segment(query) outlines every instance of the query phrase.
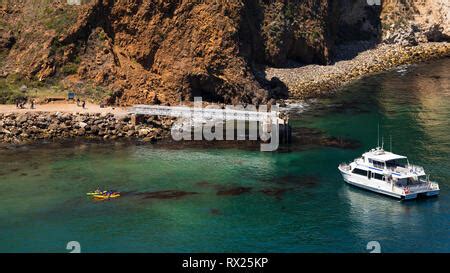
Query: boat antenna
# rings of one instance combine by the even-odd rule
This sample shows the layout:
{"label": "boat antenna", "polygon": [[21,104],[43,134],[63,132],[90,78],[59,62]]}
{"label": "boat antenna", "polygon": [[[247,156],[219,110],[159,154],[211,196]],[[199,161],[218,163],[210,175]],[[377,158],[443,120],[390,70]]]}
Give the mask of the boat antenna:
{"label": "boat antenna", "polygon": [[390,150],[392,153],[392,135],[390,135]]}
{"label": "boat antenna", "polygon": [[382,144],[381,148],[384,149],[384,135],[382,138]]}
{"label": "boat antenna", "polygon": [[378,124],[377,139],[377,147],[380,147],[380,131],[379,122]]}

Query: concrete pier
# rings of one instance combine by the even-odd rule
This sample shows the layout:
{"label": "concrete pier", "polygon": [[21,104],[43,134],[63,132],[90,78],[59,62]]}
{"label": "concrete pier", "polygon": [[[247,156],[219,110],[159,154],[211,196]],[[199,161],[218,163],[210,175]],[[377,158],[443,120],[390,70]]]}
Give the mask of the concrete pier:
{"label": "concrete pier", "polygon": [[145,105],[136,105],[128,109],[129,112],[133,114],[132,122],[134,123],[139,122],[140,116],[146,115],[167,116],[180,118],[179,127],[184,127],[181,125],[185,123],[194,124],[222,123],[238,121],[251,122],[258,122],[261,126],[263,133],[270,133],[273,127],[273,124],[277,124],[279,141],[280,144],[289,144],[292,140],[292,129],[289,123],[289,119],[285,116],[281,119],[279,111],[258,111],[234,109],[227,108],[223,109],[177,106]]}

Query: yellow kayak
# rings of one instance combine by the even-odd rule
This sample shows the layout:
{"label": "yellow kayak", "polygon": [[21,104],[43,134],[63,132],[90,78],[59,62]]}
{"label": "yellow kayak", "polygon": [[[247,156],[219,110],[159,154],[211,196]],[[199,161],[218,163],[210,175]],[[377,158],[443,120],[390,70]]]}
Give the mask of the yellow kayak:
{"label": "yellow kayak", "polygon": [[96,199],[103,199],[101,200],[107,199],[116,198],[120,197],[120,193],[114,193],[109,195],[107,194],[97,194],[91,195]]}

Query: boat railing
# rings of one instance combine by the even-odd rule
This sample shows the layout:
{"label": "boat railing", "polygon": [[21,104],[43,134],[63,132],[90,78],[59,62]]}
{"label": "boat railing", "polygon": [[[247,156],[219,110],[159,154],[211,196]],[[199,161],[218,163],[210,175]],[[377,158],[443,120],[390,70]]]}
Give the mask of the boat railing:
{"label": "boat railing", "polygon": [[422,185],[415,185],[407,186],[407,189],[412,192],[416,192],[425,190],[429,190],[430,189],[430,185],[426,184]]}
{"label": "boat railing", "polygon": [[414,165],[410,165],[408,166],[411,171],[415,173],[420,173],[424,172],[424,168],[422,166]]}
{"label": "boat railing", "polygon": [[350,171],[351,169],[351,167],[346,163],[341,163],[339,166],[339,168],[346,171]]}
{"label": "boat railing", "polygon": [[412,165],[410,165],[406,167],[397,166],[393,168],[390,168],[390,170],[391,170],[398,173],[407,174],[417,174],[422,173],[424,172],[424,168],[420,166]]}
{"label": "boat railing", "polygon": [[412,193],[425,191],[432,190],[438,190],[439,188],[438,184],[434,182],[427,182],[425,183],[421,183],[417,185],[410,185],[401,187],[399,188],[403,190],[403,193]]}
{"label": "boat railing", "polygon": [[403,167],[396,166],[394,167],[388,168],[394,172],[401,173],[407,173],[408,171],[408,169]]}
{"label": "boat railing", "polygon": [[435,182],[429,182],[430,186],[430,189],[435,190],[439,190],[439,184]]}

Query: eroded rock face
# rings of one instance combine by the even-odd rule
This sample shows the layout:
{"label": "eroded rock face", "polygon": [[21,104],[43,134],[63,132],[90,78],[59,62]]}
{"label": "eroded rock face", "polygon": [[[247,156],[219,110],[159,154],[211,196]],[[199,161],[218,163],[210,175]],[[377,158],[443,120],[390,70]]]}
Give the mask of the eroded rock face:
{"label": "eroded rock face", "polygon": [[383,3],[381,16],[383,28],[382,40],[387,43],[393,43],[407,45],[414,45],[425,42],[433,42],[450,41],[450,2],[447,0],[414,0],[410,1],[392,0],[385,0]]}
{"label": "eroded rock face", "polygon": [[298,0],[294,1],[244,0],[213,1],[145,0],[126,1],[98,0],[84,1],[82,6],[69,6],[65,0],[20,0],[0,2],[0,46],[6,53],[1,55],[0,75],[17,74],[42,81],[52,78],[61,79],[64,86],[89,93],[93,90],[109,97],[109,102],[127,105],[138,103],[161,103],[176,104],[181,100],[191,100],[195,96],[202,96],[205,101],[232,103],[245,102],[257,104],[288,96],[287,87],[278,79],[268,80],[257,71],[259,64],[280,67],[286,66],[291,59],[301,63],[328,64],[332,59],[335,44],[358,40],[376,40],[381,38],[387,43],[414,44],[421,41],[438,41],[449,37],[449,4],[447,0],[406,1],[396,0],[385,0],[382,7],[369,5],[363,0]]}
{"label": "eroded rock face", "polygon": [[[241,40],[243,44],[243,54],[250,57],[254,61],[274,66],[285,66],[289,58],[304,63],[314,63],[325,64],[329,62],[331,58],[334,41],[336,12],[338,11],[337,6],[333,1],[323,0],[304,0],[302,1],[246,1],[243,16],[243,22],[240,27]],[[251,36],[251,40],[247,39]]]}
{"label": "eroded rock face", "polygon": [[380,15],[382,8],[378,5],[369,5],[367,0],[340,0],[335,4],[338,11],[338,15],[336,20],[337,28],[337,32],[336,43],[345,43],[351,41],[358,41],[362,40],[369,41],[377,41],[380,39],[381,29],[381,24]]}
{"label": "eroded rock face", "polygon": [[0,51],[4,50],[8,50],[11,49],[14,44],[15,44],[16,40],[12,31],[3,31],[1,32],[0,41]]}
{"label": "eroded rock face", "polygon": [[226,1],[162,1],[146,0],[123,3],[104,1],[93,6],[91,12],[109,16],[102,26],[109,37],[113,37],[114,45],[111,52],[115,53],[120,67],[120,71],[126,79],[118,89],[124,90],[122,101],[129,104],[143,101],[151,103],[166,102],[173,103],[181,100],[191,100],[195,96],[202,96],[204,100],[229,103],[250,102],[255,104],[264,103],[271,97],[286,93],[278,91],[283,88],[282,84],[275,85],[255,78],[251,67],[253,63],[268,63],[274,65],[284,65],[289,57],[308,63],[314,62],[327,63],[330,57],[330,40],[327,23],[328,13],[328,1],[306,0],[293,4],[289,1]]}
{"label": "eroded rock face", "polygon": [[[111,101],[124,104],[141,103],[178,103],[180,99],[189,100],[196,96],[202,96],[204,100],[232,103],[244,102],[265,103],[272,97],[286,96],[286,89],[280,81],[269,82],[262,77],[255,78],[253,65],[257,63],[283,66],[289,58],[308,63],[327,63],[331,55],[332,41],[329,20],[331,9],[327,0],[279,1],[179,1],[175,0],[161,1],[152,0],[130,1],[95,0],[81,6],[67,6],[64,1],[54,1],[46,7],[45,1],[21,1],[4,4],[5,22],[11,24],[17,20],[29,21],[33,14],[32,3],[36,5],[35,13],[44,12],[54,19],[50,21],[42,17],[24,30],[34,43],[21,37],[8,56],[20,60],[28,58],[24,63],[30,69],[22,71],[26,76],[44,80],[50,77],[64,77],[64,84],[81,86],[87,82],[104,87],[112,92]],[[14,70],[20,67],[20,63],[11,61],[5,69]],[[41,31],[41,35],[34,34],[32,29]],[[63,25],[52,26],[59,22]]]}

